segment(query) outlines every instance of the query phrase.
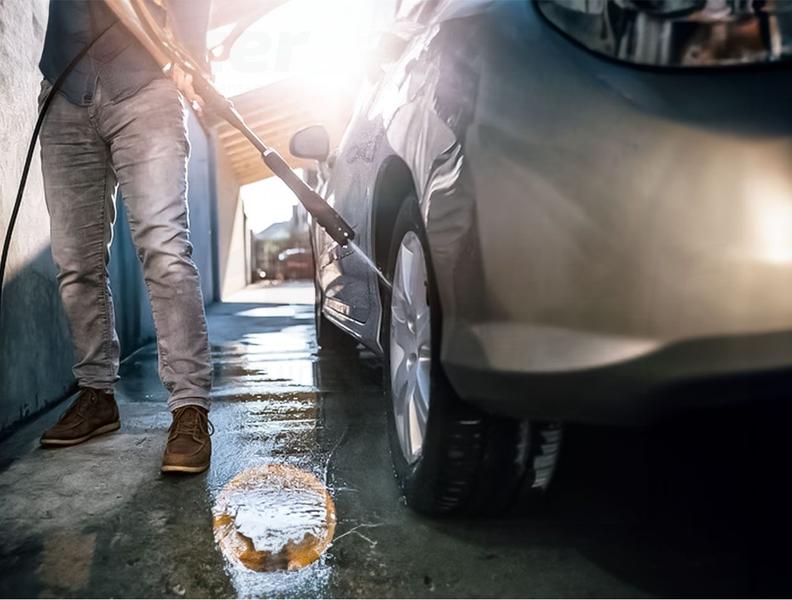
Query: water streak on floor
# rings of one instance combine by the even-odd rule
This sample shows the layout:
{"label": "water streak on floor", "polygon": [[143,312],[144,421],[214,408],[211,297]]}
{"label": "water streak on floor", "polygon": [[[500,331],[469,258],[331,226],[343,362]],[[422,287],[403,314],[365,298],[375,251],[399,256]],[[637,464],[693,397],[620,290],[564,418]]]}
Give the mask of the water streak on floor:
{"label": "water streak on floor", "polygon": [[[331,572],[323,553],[331,541],[335,525],[335,509],[330,494],[325,489],[328,453],[322,442],[322,394],[317,381],[317,357],[312,335],[312,309],[308,305],[272,306],[241,305],[229,305],[228,320],[250,322],[249,330],[244,334],[223,339],[221,327],[214,327],[213,355],[216,360],[213,415],[227,412],[233,415],[226,426],[217,432],[218,446],[207,483],[213,503],[216,538],[227,560],[226,568],[238,594],[242,596],[323,595]],[[307,567],[296,572],[283,570]]]}

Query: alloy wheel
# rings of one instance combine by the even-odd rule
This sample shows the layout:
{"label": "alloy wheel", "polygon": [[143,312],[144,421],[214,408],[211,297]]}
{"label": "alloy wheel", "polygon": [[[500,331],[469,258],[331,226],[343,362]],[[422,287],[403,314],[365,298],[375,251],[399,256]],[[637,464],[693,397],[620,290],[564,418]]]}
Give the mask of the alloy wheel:
{"label": "alloy wheel", "polygon": [[420,239],[415,232],[409,231],[402,240],[397,254],[391,300],[390,345],[390,373],[391,391],[396,427],[402,451],[407,462],[412,464],[421,456],[429,414],[432,342],[430,309],[428,301],[428,280],[425,255]]}

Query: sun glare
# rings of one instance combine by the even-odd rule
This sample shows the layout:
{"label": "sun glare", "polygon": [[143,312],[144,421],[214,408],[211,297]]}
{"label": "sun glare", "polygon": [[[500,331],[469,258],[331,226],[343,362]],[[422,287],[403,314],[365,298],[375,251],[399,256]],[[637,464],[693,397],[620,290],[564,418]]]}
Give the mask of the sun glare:
{"label": "sun glare", "polygon": [[786,182],[773,179],[769,177],[763,177],[753,180],[751,188],[751,197],[755,213],[755,220],[754,224],[758,249],[761,259],[772,264],[787,264],[792,262],[792,190]]}
{"label": "sun glare", "polygon": [[[214,63],[215,80],[220,91],[229,96],[234,96],[285,78],[302,78],[315,85],[320,83],[327,92],[356,84],[365,69],[367,52],[377,32],[384,28],[393,14],[395,0],[292,0],[253,24],[237,41],[228,61]],[[210,31],[209,47],[219,44],[228,33],[228,27]]]}

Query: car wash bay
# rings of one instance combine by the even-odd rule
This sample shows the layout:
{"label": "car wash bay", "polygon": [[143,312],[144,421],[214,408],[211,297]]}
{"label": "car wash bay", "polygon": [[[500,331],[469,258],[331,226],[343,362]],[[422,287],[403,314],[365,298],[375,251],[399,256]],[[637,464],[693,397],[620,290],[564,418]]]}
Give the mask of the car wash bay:
{"label": "car wash bay", "polygon": [[[638,431],[567,425],[559,467],[548,496],[536,507],[519,501],[511,512],[488,517],[429,519],[408,510],[394,478],[388,449],[380,366],[371,354],[320,352],[315,341],[311,284],[250,285],[250,233],[239,197],[239,186],[264,178],[258,155],[226,127],[212,128],[191,119],[190,201],[195,255],[202,273],[215,366],[213,460],[210,471],[195,477],[167,478],[158,471],[170,418],[157,372],[153,328],[121,204],[111,267],[118,312],[118,329],[127,355],[118,392],[122,430],[69,449],[41,450],[37,437],[62,414],[71,383],[68,333],[59,306],[40,181],[35,174],[19,222],[20,239],[13,245],[0,342],[0,597],[482,597],[569,596],[599,597],[788,595],[788,426],[790,409],[763,405],[687,417]],[[0,20],[0,58],[12,65],[0,87],[0,134],[8,151],[0,162],[0,221],[5,225],[26,141],[35,118],[36,62],[46,21],[45,2],[4,4]],[[288,532],[325,513],[332,501],[336,520],[330,543],[319,559],[301,570],[261,572],[246,568],[232,548],[218,543],[218,516],[231,496],[234,517],[257,544],[288,540]],[[349,106],[330,106],[321,94],[310,100],[284,82],[234,98],[237,106],[283,154],[291,132],[315,122],[344,123]],[[238,484],[240,476],[272,465],[308,476],[322,493],[310,496],[316,504]],[[331,131],[336,140],[344,127]]]}
{"label": "car wash bay", "polygon": [[[252,287],[209,309],[216,378],[212,417],[214,456],[210,472],[196,477],[172,478],[159,474],[159,463],[169,421],[165,394],[156,376],[156,348],[147,345],[125,361],[119,395],[122,431],[71,448],[55,451],[38,448],[37,436],[59,416],[60,406],[29,423],[0,445],[0,594],[7,597],[79,596],[196,597],[219,596],[315,597],[579,596],[732,595],[771,593],[782,585],[779,555],[774,551],[780,512],[771,499],[783,466],[769,457],[781,427],[754,414],[724,414],[719,423],[691,418],[649,432],[570,427],[554,487],[543,505],[528,512],[517,506],[513,513],[490,518],[430,520],[406,509],[392,474],[386,442],[379,369],[373,357],[362,351],[355,357],[319,353],[313,335],[313,290],[309,284]],[[327,487],[336,504],[337,520],[333,543],[318,561],[300,571],[256,573],[236,563],[215,544],[212,511],[225,485],[244,469],[271,463],[288,464],[314,475]],[[277,532],[279,521],[262,513],[260,527]]]}

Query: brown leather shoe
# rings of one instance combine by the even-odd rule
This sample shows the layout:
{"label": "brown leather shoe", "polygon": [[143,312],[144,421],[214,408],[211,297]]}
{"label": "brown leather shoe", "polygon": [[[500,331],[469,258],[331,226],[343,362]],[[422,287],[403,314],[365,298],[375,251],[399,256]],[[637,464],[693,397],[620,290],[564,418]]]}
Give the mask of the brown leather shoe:
{"label": "brown leather shoe", "polygon": [[40,440],[41,446],[52,447],[72,446],[83,442],[93,437],[120,429],[119,413],[113,394],[98,390],[86,388],[81,390],[77,398],[61,417],[57,423],[43,434]]}
{"label": "brown leather shoe", "polygon": [[162,473],[199,473],[205,471],[210,465],[211,454],[210,423],[208,417],[208,411],[198,406],[188,405],[174,411],[168,439],[163,458]]}

